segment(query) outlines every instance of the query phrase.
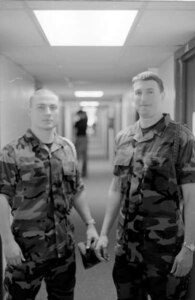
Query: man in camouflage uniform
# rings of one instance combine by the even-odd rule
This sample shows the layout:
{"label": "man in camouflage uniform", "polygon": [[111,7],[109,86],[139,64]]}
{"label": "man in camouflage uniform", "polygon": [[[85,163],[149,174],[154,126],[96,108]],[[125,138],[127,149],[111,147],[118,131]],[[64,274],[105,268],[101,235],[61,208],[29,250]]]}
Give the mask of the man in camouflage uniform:
{"label": "man in camouflage uniform", "polygon": [[[97,256],[103,260],[107,259],[108,235],[117,214],[119,211],[119,219],[117,231],[116,259],[113,271],[113,277],[117,292],[118,300],[146,300],[149,294],[152,300],[181,300],[186,299],[186,295],[190,271],[192,267],[195,236],[195,140],[189,129],[181,125],[178,133],[178,125],[170,119],[170,115],[162,113],[162,103],[164,96],[164,88],[162,80],[152,72],[144,72],[133,78],[133,90],[136,110],[139,114],[139,119],[135,124],[120,132],[116,138],[116,155],[114,165],[114,177],[110,187],[108,203],[99,241],[96,246]],[[178,150],[176,150],[176,140],[178,141]],[[184,215],[185,227],[183,222]]]}
{"label": "man in camouflage uniform", "polygon": [[[48,90],[43,89],[35,91],[30,100],[30,110],[31,128],[21,137],[5,146],[0,154],[0,228],[7,265],[4,279],[7,300],[34,300],[44,278],[49,300],[73,300],[75,281],[75,258],[73,232],[74,229],[68,218],[72,206],[74,206],[87,226],[87,238],[88,246],[95,244],[98,237],[90,211],[83,194],[83,186],[78,169],[75,148],[70,141],[56,134],[55,128],[58,120],[59,104],[58,96]],[[10,207],[13,219],[10,227]]]}

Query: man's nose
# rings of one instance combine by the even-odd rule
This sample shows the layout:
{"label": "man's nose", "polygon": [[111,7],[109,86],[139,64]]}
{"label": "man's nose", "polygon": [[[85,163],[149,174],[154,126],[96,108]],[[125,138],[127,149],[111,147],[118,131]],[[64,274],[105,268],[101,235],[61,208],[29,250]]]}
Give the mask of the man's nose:
{"label": "man's nose", "polygon": [[46,114],[50,114],[51,112],[51,110],[49,106],[46,106],[45,111]]}
{"label": "man's nose", "polygon": [[144,103],[147,99],[146,95],[143,93],[142,94],[140,98],[141,102],[143,102]]}

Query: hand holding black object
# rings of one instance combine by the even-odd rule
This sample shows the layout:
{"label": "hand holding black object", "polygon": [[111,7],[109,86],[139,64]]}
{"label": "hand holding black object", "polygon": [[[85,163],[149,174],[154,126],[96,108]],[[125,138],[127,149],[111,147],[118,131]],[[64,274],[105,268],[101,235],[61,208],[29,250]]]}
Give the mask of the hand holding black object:
{"label": "hand holding black object", "polygon": [[97,257],[93,248],[87,248],[86,246],[86,242],[81,242],[79,243],[78,244],[78,248],[81,255],[84,268],[87,269],[92,267],[99,263],[100,263],[100,261]]}

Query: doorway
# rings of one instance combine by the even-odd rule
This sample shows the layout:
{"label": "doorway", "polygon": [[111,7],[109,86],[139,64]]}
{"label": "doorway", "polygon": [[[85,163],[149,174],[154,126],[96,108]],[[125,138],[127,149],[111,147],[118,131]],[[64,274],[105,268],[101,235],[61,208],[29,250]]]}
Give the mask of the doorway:
{"label": "doorway", "polygon": [[[186,45],[176,52],[175,57],[175,73],[176,95],[176,103],[175,107],[176,107],[175,111],[176,119],[182,123],[187,125],[190,130],[191,130],[195,136],[195,86],[194,82],[195,74],[195,38]],[[195,300],[195,288],[194,284],[195,278],[195,253],[194,255],[194,264],[192,270],[190,281],[189,289],[189,293],[187,299],[188,300]]]}
{"label": "doorway", "polygon": [[190,42],[177,51],[175,55],[175,74],[176,96],[175,115],[177,120],[186,125],[192,130],[195,136],[195,87],[194,83],[195,73],[195,37]]}

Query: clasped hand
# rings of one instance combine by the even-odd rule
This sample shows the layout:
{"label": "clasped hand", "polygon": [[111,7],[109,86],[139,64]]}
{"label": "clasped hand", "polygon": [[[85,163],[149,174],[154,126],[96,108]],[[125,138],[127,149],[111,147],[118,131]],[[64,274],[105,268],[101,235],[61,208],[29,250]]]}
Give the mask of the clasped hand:
{"label": "clasped hand", "polygon": [[86,233],[87,237],[87,241],[86,248],[95,248],[96,245],[98,240],[99,236],[96,229],[94,225],[90,224],[92,225],[88,225],[87,231]]}
{"label": "clasped hand", "polygon": [[96,256],[97,256],[99,260],[104,261],[109,261],[108,246],[109,242],[108,241],[108,237],[105,235],[101,235],[96,245],[95,250]]}

